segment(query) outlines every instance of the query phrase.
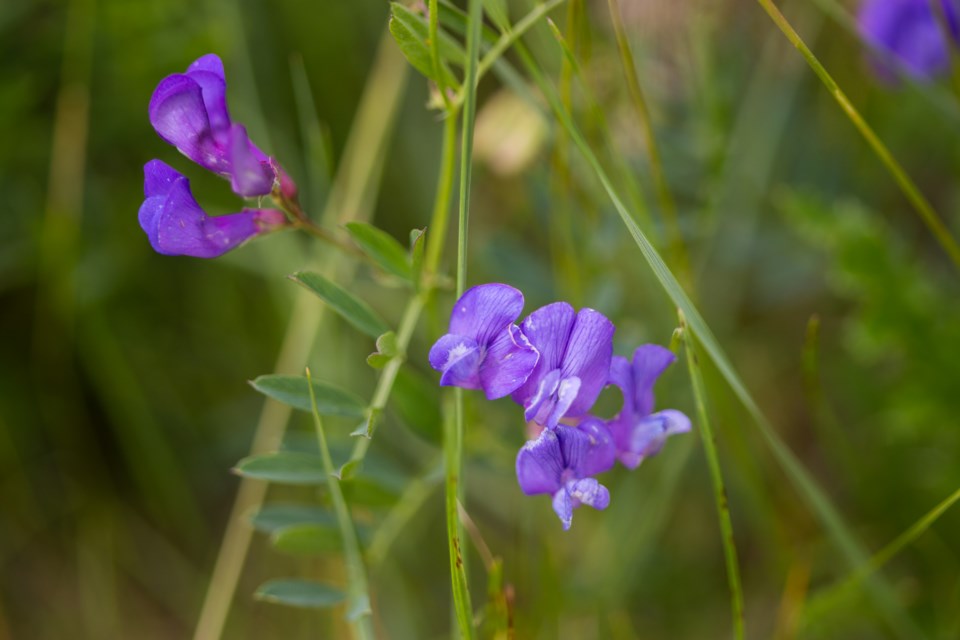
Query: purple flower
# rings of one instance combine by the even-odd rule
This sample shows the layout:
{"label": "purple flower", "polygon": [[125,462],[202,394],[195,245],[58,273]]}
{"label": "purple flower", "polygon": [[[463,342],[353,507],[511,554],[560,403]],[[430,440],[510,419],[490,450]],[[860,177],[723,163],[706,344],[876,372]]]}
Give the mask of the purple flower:
{"label": "purple flower", "polygon": [[449,333],[440,338],[430,350],[429,359],[432,368],[443,372],[440,385],[483,390],[490,400],[508,395],[525,382],[537,363],[539,355],[521,331],[514,323],[522,311],[524,300],[521,291],[504,284],[492,283],[473,287],[464,293],[454,306],[449,327]]}
{"label": "purple flower", "polygon": [[921,80],[928,80],[946,71],[949,65],[951,44],[945,36],[944,31],[948,31],[953,42],[960,40],[960,7],[957,0],[938,0],[941,5],[946,24],[941,26],[941,18],[935,13],[930,0],[865,0],[860,7],[858,20],[860,35],[870,46],[887,55],[874,60],[880,75],[893,78],[897,73],[884,58],[891,58],[898,62],[902,70]]}
{"label": "purple flower", "polygon": [[145,200],[139,211],[139,221],[153,248],[159,253],[167,255],[184,255],[203,258],[216,257],[236,247],[252,237],[284,226],[288,221],[282,212],[270,209],[245,209],[239,213],[215,217],[208,217],[195,200],[191,192],[188,179],[160,160],[152,160],[144,166],[145,180],[144,184]]}
{"label": "purple flower", "polygon": [[631,469],[636,468],[644,458],[658,454],[669,435],[687,432],[691,427],[690,420],[680,411],[668,410],[652,413],[654,405],[653,387],[657,379],[676,358],[670,350],[656,344],[645,344],[635,350],[632,363],[622,356],[613,356],[609,374],[609,382],[619,387],[623,394],[623,407],[620,413],[607,424],[615,444],[617,457],[624,466]]}
{"label": "purple flower", "polygon": [[557,302],[534,311],[523,321],[521,328],[523,333],[540,354],[539,362],[524,384],[512,394],[512,398],[525,408],[525,419],[553,429],[564,416],[578,417],[588,413],[607,381],[612,353],[612,337],[616,327],[603,315],[592,309],[582,309],[578,314],[566,302]]}
{"label": "purple flower", "polygon": [[161,138],[173,145],[188,158],[207,169],[230,179],[233,190],[241,196],[251,197],[270,193],[278,173],[270,159],[250,141],[243,125],[231,122],[226,103],[226,85],[222,61],[216,54],[208,54],[195,61],[184,74],[173,74],[163,79],[153,93],[149,107],[150,121]]}
{"label": "purple flower", "polygon": [[536,440],[529,441],[521,448],[516,461],[516,473],[521,490],[527,495],[552,494],[553,509],[560,519],[566,531],[570,528],[574,509],[583,503],[601,511],[609,505],[609,491],[592,476],[608,470],[614,465],[615,451],[611,436],[601,421],[594,418],[588,418],[575,427],[560,425],[552,429],[544,429]]}

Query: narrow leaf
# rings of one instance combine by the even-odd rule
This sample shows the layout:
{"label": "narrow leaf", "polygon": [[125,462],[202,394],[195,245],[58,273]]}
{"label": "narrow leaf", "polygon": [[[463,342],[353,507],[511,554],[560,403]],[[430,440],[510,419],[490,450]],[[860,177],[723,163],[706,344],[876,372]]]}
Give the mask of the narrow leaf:
{"label": "narrow leaf", "polygon": [[315,506],[296,504],[274,504],[261,507],[257,512],[250,517],[250,521],[253,527],[258,531],[269,534],[281,529],[295,525],[304,525],[308,524],[332,526],[336,522],[333,514],[327,510]]}
{"label": "narrow leaf", "polygon": [[355,327],[364,333],[372,337],[376,337],[388,331],[388,325],[366,303],[318,273],[312,272],[298,272],[288,277],[315,294],[325,302],[337,313]]}
{"label": "narrow leaf", "polygon": [[412,281],[412,268],[405,249],[397,240],[385,232],[370,224],[358,222],[353,222],[346,225],[347,230],[353,240],[367,256],[385,271],[408,281]]}
{"label": "narrow leaf", "polygon": [[[429,46],[429,29],[423,17],[398,3],[391,3],[391,15],[389,30],[409,63],[427,78],[436,81]],[[447,65],[446,60],[462,66],[463,52],[456,47],[447,39],[440,37],[438,42],[443,85],[450,87],[457,87],[459,83]]]}
{"label": "narrow leaf", "polygon": [[260,586],[255,594],[255,598],[267,602],[303,608],[328,608],[340,604],[345,598],[343,592],[336,588],[317,582],[291,578],[289,579],[277,579],[269,581]]}
{"label": "narrow leaf", "polygon": [[329,525],[312,523],[313,524],[298,524],[282,528],[274,531],[271,537],[271,543],[278,551],[295,555],[319,555],[342,550],[342,544],[340,534],[334,523]]}
{"label": "narrow leaf", "polygon": [[278,452],[252,456],[241,460],[233,470],[241,476],[283,484],[302,485],[320,485],[326,482],[326,476],[320,456],[302,453],[286,452]]}
{"label": "narrow leaf", "polygon": [[[305,376],[271,374],[260,376],[250,383],[256,390],[273,399],[303,411],[311,411],[310,396]],[[364,402],[352,393],[313,379],[312,385],[317,401],[318,412],[323,415],[347,417],[363,417],[367,411]]]}

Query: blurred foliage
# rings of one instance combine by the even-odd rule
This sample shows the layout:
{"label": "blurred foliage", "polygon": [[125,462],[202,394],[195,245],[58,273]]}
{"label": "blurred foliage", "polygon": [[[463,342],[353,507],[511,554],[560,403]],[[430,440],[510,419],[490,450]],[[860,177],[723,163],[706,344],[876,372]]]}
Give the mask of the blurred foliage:
{"label": "blurred foliage", "polygon": [[[221,0],[134,3],[117,0],[17,0],[0,4],[0,185],[7,211],[0,219],[0,382],[0,638],[181,638],[192,632],[238,483],[229,471],[248,450],[263,399],[245,382],[272,371],[299,286],[285,279],[329,250],[290,233],[260,240],[214,262],[153,255],[136,221],[144,162],[157,156],[186,173],[213,214],[239,206],[226,184],[196,169],[152,132],[145,110],[157,81],[211,50],[225,58],[232,114],[299,182],[312,215],[319,216],[332,169],[338,166],[388,13],[387,3]],[[693,295],[761,405],[870,550],[880,549],[960,485],[960,335],[958,277],[870,151],[790,46],[752,3],[620,2],[693,267]],[[497,562],[489,577],[480,554],[468,554],[474,603],[491,620],[511,616],[519,638],[729,638],[728,593],[707,468],[695,435],[678,439],[637,471],[607,476],[613,502],[604,514],[581,510],[570,533],[562,533],[548,502],[520,495],[512,466],[525,435],[512,403],[469,400],[465,449],[466,507]],[[616,322],[619,354],[646,340],[667,344],[677,319],[596,182],[542,105],[491,76],[482,81],[470,242],[470,282],[505,281],[524,290],[529,310],[559,298],[600,309]],[[453,300],[444,292],[414,335],[409,358],[360,474],[344,485],[363,541],[381,554],[370,573],[376,628],[385,638],[441,638],[449,635],[449,580],[441,492],[436,475],[439,395],[425,356]],[[849,574],[712,367],[704,363],[743,575],[749,637],[893,637],[867,599],[854,596],[815,620],[803,621],[803,602]],[[788,1],[783,9],[953,229],[960,232],[956,100],[947,86],[881,85],[868,74],[857,39],[813,4]],[[583,72],[568,76],[568,103],[653,239],[664,235],[641,130],[626,91],[605,2],[585,2],[576,31],[567,30],[565,7],[552,12]],[[426,82],[416,75],[407,90],[376,198],[374,221],[406,247],[409,231],[428,224],[442,136]],[[960,512],[950,511],[881,572],[906,611],[930,638],[960,636]],[[266,579],[296,575],[342,582],[344,569],[335,556],[285,555],[257,534],[224,637],[341,637],[340,615],[279,607],[251,597]],[[374,342],[333,316],[324,321],[310,363],[317,377],[369,399],[378,372],[365,364]],[[367,266],[341,285],[394,327],[408,294]],[[524,40],[555,80],[564,76],[563,53],[544,24]],[[687,375],[676,364],[658,387],[658,403],[694,413]],[[400,495],[423,501],[387,542],[376,535]],[[336,462],[346,461],[356,417],[327,420]],[[300,453],[315,451],[308,415],[294,415],[284,448]],[[314,487],[275,487],[269,491],[272,505],[317,501]],[[292,515],[275,509],[254,521],[275,537]],[[320,509],[306,515],[319,527],[330,524],[323,491]],[[616,412],[617,393],[606,391],[600,406]],[[514,21],[533,5],[508,3]],[[316,107],[315,121],[301,112],[308,96]]]}

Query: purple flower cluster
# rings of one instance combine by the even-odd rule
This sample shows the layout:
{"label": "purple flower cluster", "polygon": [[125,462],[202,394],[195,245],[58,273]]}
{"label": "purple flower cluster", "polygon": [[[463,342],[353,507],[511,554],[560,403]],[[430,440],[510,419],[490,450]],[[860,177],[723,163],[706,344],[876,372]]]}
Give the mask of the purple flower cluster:
{"label": "purple flower cluster", "polygon": [[950,64],[950,48],[960,42],[960,0],[865,0],[861,3],[858,15],[858,25],[861,36],[873,49],[882,55],[875,57],[874,64],[881,76],[891,79],[895,78],[897,70],[888,63],[893,61],[904,71],[918,80],[929,80],[946,73]]}
{"label": "purple flower cluster", "polygon": [[[540,430],[538,438],[528,441],[517,454],[516,471],[521,490],[527,495],[548,494],[565,530],[571,526],[574,509],[583,504],[604,510],[610,502],[609,491],[593,477],[611,469],[618,459],[626,468],[635,469],[643,459],[658,454],[669,435],[690,431],[690,420],[678,410],[653,411],[655,379],[676,359],[668,349],[652,344],[636,348],[632,361],[613,355],[614,323],[592,308],[576,311],[566,302],[553,303],[536,310],[517,325],[524,303],[522,292],[505,284],[491,283],[470,288],[454,305],[448,333],[435,342],[428,357],[432,368],[442,372],[441,385],[483,390],[489,399],[509,396],[524,409],[525,419]],[[589,414],[605,385],[616,385],[623,392],[623,409],[609,421]]]}
{"label": "purple flower cluster", "polygon": [[[234,193],[244,197],[255,197],[270,194],[276,188],[289,197],[294,195],[296,187],[275,161],[267,156],[250,141],[244,126],[231,120],[226,103],[226,83],[222,61],[214,53],[198,58],[183,74],[173,74],[163,79],[154,92],[149,105],[150,121],[159,136],[197,164],[229,180]],[[284,213],[275,209],[244,209],[239,213],[215,217],[208,216],[193,197],[187,178],[160,160],[152,160],[145,165],[145,200],[139,211],[139,221],[153,248],[160,254],[212,258],[223,254],[253,237],[285,226],[288,221]]]}

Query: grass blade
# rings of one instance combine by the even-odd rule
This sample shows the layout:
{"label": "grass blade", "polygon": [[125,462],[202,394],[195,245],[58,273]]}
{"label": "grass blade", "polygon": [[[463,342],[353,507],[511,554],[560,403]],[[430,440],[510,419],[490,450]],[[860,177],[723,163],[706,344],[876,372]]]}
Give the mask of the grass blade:
{"label": "grass blade", "polygon": [[727,497],[714,436],[710,422],[707,406],[706,390],[695,351],[695,347],[682,312],[679,316],[688,367],[700,425],[701,438],[710,471],[725,557],[728,581],[731,597],[731,608],[735,639],[744,640],[744,607],[737,552],[735,544]]}

